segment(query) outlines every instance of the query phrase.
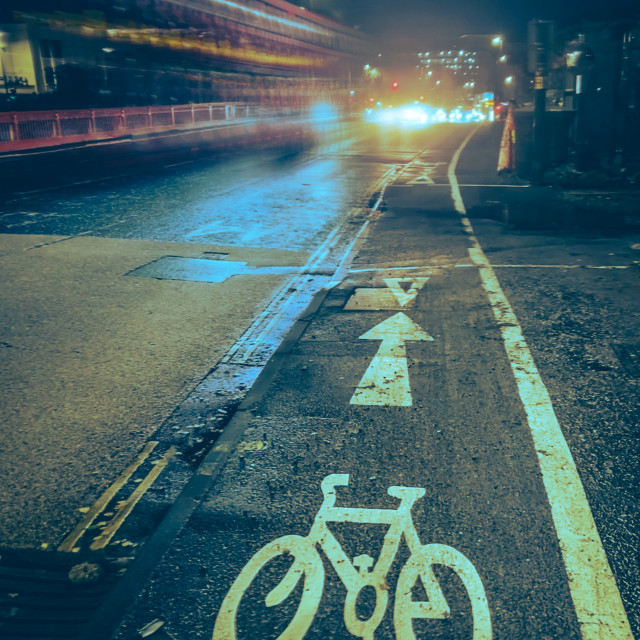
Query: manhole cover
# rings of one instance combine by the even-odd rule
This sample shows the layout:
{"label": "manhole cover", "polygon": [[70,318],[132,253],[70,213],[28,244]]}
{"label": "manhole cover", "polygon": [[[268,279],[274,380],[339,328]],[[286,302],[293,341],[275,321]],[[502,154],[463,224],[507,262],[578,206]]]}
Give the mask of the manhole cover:
{"label": "manhole cover", "polygon": [[296,273],[300,270],[295,267],[253,267],[244,262],[238,262],[206,258],[187,258],[172,256],[166,256],[142,266],[126,274],[130,276],[170,280],[193,281],[213,283],[218,283],[237,275],[286,275]]}

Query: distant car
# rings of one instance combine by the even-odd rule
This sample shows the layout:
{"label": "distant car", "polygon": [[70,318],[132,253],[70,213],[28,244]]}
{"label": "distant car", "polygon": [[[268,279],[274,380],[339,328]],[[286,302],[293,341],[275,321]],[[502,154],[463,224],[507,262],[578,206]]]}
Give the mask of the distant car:
{"label": "distant car", "polygon": [[370,108],[365,110],[365,120],[379,124],[395,126],[424,126],[429,124],[429,114],[426,108],[422,106],[411,105],[400,107],[390,107],[375,109]]}
{"label": "distant car", "polygon": [[480,122],[486,120],[487,116],[473,107],[473,109],[466,109],[459,107],[454,109],[449,113],[448,118],[449,122],[458,123]]}

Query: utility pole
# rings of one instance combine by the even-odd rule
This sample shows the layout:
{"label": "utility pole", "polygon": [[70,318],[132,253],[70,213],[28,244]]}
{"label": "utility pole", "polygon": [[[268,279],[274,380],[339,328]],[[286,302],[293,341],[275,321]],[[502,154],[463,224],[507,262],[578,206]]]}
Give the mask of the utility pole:
{"label": "utility pole", "polygon": [[546,137],[545,132],[546,94],[546,78],[543,72],[539,70],[535,72],[534,87],[533,139],[533,152],[532,173],[533,183],[538,186],[542,184],[542,179],[544,170],[545,146],[545,141]]}
{"label": "utility pole", "polygon": [[585,101],[586,92],[590,89],[590,75],[594,58],[591,49],[585,44],[584,35],[580,34],[577,41],[572,43],[573,47],[566,53],[567,68],[575,77],[574,83],[575,91],[575,164],[577,169],[584,170],[590,165],[590,155],[587,119],[587,105]]}
{"label": "utility pole", "polygon": [[534,92],[532,180],[535,185],[541,185],[545,166],[546,146],[547,139],[546,134],[546,99],[547,75],[553,44],[555,23],[549,21],[533,20],[528,24],[528,64],[529,72],[534,74]]}

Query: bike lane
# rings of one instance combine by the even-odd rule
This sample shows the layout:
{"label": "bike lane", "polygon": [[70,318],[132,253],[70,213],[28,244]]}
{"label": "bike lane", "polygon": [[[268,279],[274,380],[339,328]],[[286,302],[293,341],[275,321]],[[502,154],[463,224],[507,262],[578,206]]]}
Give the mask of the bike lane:
{"label": "bike lane", "polygon": [[[334,638],[561,639],[630,637],[604,626],[592,633],[581,630],[528,419],[486,285],[486,274],[468,251],[475,248],[454,194],[442,184],[388,187],[385,196],[386,209],[361,247],[346,278],[300,321],[229,427],[242,437],[221,440],[216,451],[227,459],[205,501],[194,513],[120,631],[119,638],[136,637],[136,630],[155,618],[167,621],[160,633],[179,638]],[[291,564],[290,550],[306,572],[304,581],[293,578],[277,606],[265,606],[265,597],[281,582]],[[236,610],[233,597],[243,595]]]}

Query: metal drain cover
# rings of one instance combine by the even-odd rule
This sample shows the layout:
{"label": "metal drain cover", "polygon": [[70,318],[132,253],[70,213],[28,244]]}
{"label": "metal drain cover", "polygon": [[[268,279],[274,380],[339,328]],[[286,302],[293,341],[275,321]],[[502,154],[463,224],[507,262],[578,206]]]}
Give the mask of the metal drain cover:
{"label": "metal drain cover", "polygon": [[253,267],[244,262],[240,262],[203,258],[188,258],[173,256],[166,256],[138,268],[126,274],[127,276],[144,277],[167,280],[195,281],[213,283],[218,283],[237,275],[281,275],[294,274],[300,270],[295,267]]}
{"label": "metal drain cover", "polygon": [[31,550],[4,550],[0,551],[0,636],[4,640],[47,639],[72,640],[78,637],[114,585],[117,577],[114,565],[103,557],[80,557],[76,554]]}

